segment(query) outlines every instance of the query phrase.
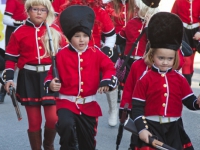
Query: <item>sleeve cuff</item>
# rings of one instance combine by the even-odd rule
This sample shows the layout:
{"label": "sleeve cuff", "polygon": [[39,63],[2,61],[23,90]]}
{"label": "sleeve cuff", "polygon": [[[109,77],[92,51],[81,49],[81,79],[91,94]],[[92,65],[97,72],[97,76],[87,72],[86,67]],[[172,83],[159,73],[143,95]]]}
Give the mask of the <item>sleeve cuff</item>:
{"label": "sleeve cuff", "polygon": [[138,133],[142,131],[144,129],[148,129],[147,121],[146,120],[145,116],[139,116],[139,117],[135,119],[135,123]]}
{"label": "sleeve cuff", "polygon": [[117,87],[118,80],[117,77],[113,76],[112,77],[110,80],[103,80],[100,82],[100,86],[98,87],[109,86],[109,91],[110,91]]}
{"label": "sleeve cuff", "polygon": [[5,82],[9,80],[13,80],[14,78],[14,70],[10,69],[6,69],[6,71],[5,69],[2,75],[3,81]]}

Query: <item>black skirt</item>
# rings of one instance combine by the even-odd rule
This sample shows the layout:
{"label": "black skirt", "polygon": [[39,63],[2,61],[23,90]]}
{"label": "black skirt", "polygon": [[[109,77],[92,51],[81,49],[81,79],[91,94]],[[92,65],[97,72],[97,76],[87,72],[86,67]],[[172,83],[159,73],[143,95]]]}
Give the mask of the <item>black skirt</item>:
{"label": "black skirt", "polygon": [[[147,120],[147,122],[149,129],[148,129],[157,139],[158,140],[178,150],[182,150],[183,149],[183,145],[181,137],[180,128],[180,123],[179,121],[175,121],[170,123],[166,123],[160,124],[159,122],[151,121]],[[137,149],[139,149],[143,147],[143,149],[147,149],[150,148],[155,149],[150,145],[145,143],[139,139],[136,145]]]}
{"label": "black skirt", "polygon": [[57,96],[58,98],[58,92],[56,92],[46,93],[44,86],[44,80],[47,75],[47,71],[45,72],[38,72],[25,69],[21,69],[18,74],[17,85],[16,93],[17,99],[21,104],[22,105],[55,105],[55,100]]}
{"label": "black skirt", "polygon": [[199,29],[199,27],[192,29],[190,29],[184,28],[184,32],[183,39],[191,48],[196,49],[198,42],[198,40],[194,40],[193,37],[195,34]]}

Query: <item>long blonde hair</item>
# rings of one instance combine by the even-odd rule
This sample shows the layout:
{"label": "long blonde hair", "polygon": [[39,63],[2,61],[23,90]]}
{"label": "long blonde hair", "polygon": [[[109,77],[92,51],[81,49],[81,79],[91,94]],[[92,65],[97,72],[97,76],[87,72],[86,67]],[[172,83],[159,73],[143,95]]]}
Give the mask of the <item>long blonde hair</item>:
{"label": "long blonde hair", "polygon": [[[155,53],[157,50],[156,48],[150,48],[146,55],[144,56],[144,60],[146,64],[150,67],[153,65],[154,61],[153,62],[153,57]],[[175,70],[178,69],[179,65],[179,55],[177,50],[175,53],[175,57],[173,66],[171,67]]]}
{"label": "long blonde hair", "polygon": [[149,7],[142,2],[142,0],[135,0],[135,5],[139,8],[138,15],[141,19],[145,19],[147,15],[151,15],[149,16],[153,15],[159,11],[159,9],[157,8],[153,8]]}
{"label": "long blonde hair", "polygon": [[[134,5],[134,0],[127,0],[129,5],[128,6],[128,12],[127,21],[128,21],[133,17],[135,4]],[[121,0],[113,0],[113,4],[116,15],[117,14],[121,13],[120,12],[120,6]]]}
{"label": "long blonde hair", "polygon": [[[51,26],[55,20],[55,12],[50,1],[51,0],[26,0],[25,5],[25,9],[28,14],[29,9],[33,6],[41,5],[45,6],[48,10],[48,14],[45,22],[49,25],[49,26]],[[55,52],[53,53],[57,53],[57,51],[60,47],[61,33],[55,29],[51,27],[50,28],[50,33],[51,31],[52,39],[53,43]],[[45,49],[45,56],[48,56],[52,54],[50,50],[49,38],[47,30],[46,31],[43,36],[42,39],[43,45]],[[42,57],[44,57],[43,55]]]}

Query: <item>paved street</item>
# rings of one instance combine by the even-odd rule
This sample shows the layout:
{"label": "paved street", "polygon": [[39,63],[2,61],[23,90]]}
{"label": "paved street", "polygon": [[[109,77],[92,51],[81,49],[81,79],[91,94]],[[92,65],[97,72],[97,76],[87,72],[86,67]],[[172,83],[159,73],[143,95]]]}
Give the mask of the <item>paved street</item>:
{"label": "paved street", "polygon": [[[20,106],[22,115],[23,115],[23,119],[20,121],[17,120],[14,108],[13,108],[11,100],[9,96],[6,96],[5,102],[2,104],[0,104],[0,150],[30,150],[28,138],[26,131],[27,129],[27,118],[26,113],[24,107]],[[108,113],[107,115],[108,107],[107,101],[105,95],[98,95],[98,102],[99,102],[103,112],[103,117],[100,117],[99,120],[98,133],[96,138],[97,140],[97,150],[114,150],[116,145],[115,145],[118,128],[118,126],[114,127],[109,127],[107,123]],[[199,146],[200,134],[200,111],[193,112],[184,108],[183,114],[183,118],[185,129],[190,137],[196,150],[200,150]],[[193,78],[192,87],[196,95],[200,93],[200,89],[199,85],[200,79],[200,55],[198,54],[195,60],[195,72]],[[123,138],[120,145],[120,150],[127,150],[129,144],[130,132],[124,131]],[[59,150],[59,138],[60,137],[56,136],[55,145],[56,150]],[[44,121],[43,124],[44,127]]]}

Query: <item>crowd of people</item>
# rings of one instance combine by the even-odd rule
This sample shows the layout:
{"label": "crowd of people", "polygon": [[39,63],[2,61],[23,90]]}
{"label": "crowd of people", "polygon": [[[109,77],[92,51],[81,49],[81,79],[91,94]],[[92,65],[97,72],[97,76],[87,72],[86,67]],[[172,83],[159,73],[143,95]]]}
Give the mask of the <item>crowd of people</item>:
{"label": "crowd of people", "polygon": [[[124,108],[128,102],[128,117],[134,120],[139,136],[131,135],[128,150],[155,150],[153,146],[149,144],[149,136],[155,136],[162,142],[176,149],[194,150],[191,141],[184,129],[181,114],[183,105],[192,110],[200,110],[200,97],[196,97],[191,89],[194,58],[200,38],[200,5],[199,0],[175,0],[171,12],[161,12],[158,8],[160,0],[114,0],[108,1],[91,0],[7,0],[3,21],[6,26],[5,52],[1,49],[0,66],[1,76],[0,103],[4,102],[5,96],[11,86],[16,88],[16,95],[18,102],[25,107],[28,120],[28,128],[27,132],[30,144],[32,150],[41,150],[43,145],[44,150],[54,150],[54,140],[57,132],[60,137],[60,150],[96,150],[96,137],[98,125],[98,117],[102,116],[101,108],[96,99],[96,93],[106,93],[109,109],[108,125],[112,127],[116,126],[118,119],[121,119]],[[17,83],[13,83],[15,68],[19,68]],[[42,117],[41,108],[44,108],[45,125],[42,130]],[[123,61],[125,70],[115,68],[121,68],[119,61]],[[123,74],[123,79],[118,81],[118,74]],[[117,102],[120,102],[119,109]]]}

